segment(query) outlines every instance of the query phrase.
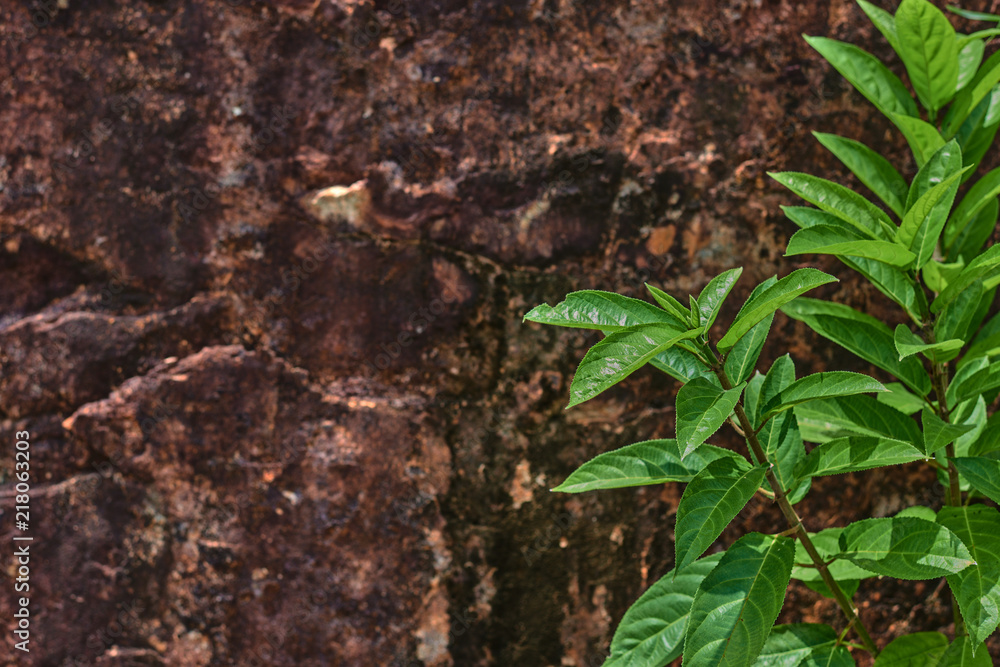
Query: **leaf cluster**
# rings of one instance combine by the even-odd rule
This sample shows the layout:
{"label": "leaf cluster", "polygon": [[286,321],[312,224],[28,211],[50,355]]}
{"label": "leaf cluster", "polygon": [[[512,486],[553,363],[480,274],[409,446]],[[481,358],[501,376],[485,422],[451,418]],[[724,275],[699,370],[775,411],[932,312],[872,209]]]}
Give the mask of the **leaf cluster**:
{"label": "leaf cluster", "polygon": [[[786,255],[832,254],[898,305],[908,322],[894,328],[847,305],[802,295],[838,279],[811,267],[759,283],[724,328],[716,323],[743,270],[737,267],[713,278],[698,294],[679,299],[649,284],[650,302],[595,290],[569,293],[557,306],[539,305],[524,317],[531,322],[601,331],[605,336],[585,353],[571,384],[569,408],[592,399],[648,364],[679,381],[674,438],[641,442],[596,456],[553,490],[568,493],[669,483],[685,484],[674,523],[675,568],[648,589],[626,613],[615,633],[606,667],[658,667],[683,655],[684,665],[854,665],[853,651],[865,650],[877,656],[875,665],[989,665],[983,642],[1000,624],[1000,513],[989,502],[1000,503],[1000,416],[990,413],[1000,391],[1000,314],[990,318],[1000,280],[1000,245],[989,245],[1000,211],[1000,168],[973,179],[1000,126],[1000,51],[986,58],[988,42],[1000,34],[1000,16],[953,9],[956,14],[995,25],[968,35],[957,33],[947,16],[926,0],[903,0],[894,15],[862,0],[857,2],[895,51],[910,87],[885,64],[860,47],[821,36],[805,39],[894,125],[908,143],[919,170],[908,180],[878,151],[852,139],[822,132],[814,135],[880,202],[846,186],[811,174],[784,172],[770,175],[808,204],[783,208],[800,230],[789,239]],[[922,461],[936,470],[948,501],[940,508],[912,507],[892,517],[873,518],[807,533],[794,506],[807,494],[814,478]],[[955,638],[932,631],[900,637],[879,651],[850,600],[861,580],[879,576],[908,580],[946,578],[955,602]],[[892,381],[841,370],[798,376],[791,356],[781,356],[763,373],[755,369],[778,310],[876,368]],[[791,578],[839,602],[847,621],[842,630],[814,624],[775,625]],[[718,538],[756,493],[779,503],[790,529],[775,535],[747,533],[724,551],[711,551]],[[747,441],[744,454],[710,444],[710,438],[728,422]]]}

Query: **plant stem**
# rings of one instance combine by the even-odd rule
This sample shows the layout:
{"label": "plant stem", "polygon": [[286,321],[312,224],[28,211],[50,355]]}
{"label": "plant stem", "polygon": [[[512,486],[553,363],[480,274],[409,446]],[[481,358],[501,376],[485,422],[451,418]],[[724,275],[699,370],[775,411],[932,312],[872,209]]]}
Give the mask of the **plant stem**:
{"label": "plant stem", "polygon": [[[946,365],[942,363],[933,363],[932,380],[938,404],[938,416],[947,423],[950,417],[946,399],[946,394],[948,382],[948,370]],[[948,464],[949,491],[948,498],[948,504],[954,506],[961,506],[962,501],[958,471],[950,460],[956,456],[954,442],[946,446],[946,455],[949,459]]]}
{"label": "plant stem", "polygon": [[943,472],[948,472],[948,467],[944,465],[932,458],[928,458],[926,461],[927,464],[934,468]]}
{"label": "plant stem", "polygon": [[[932,379],[938,406],[938,415],[944,422],[949,422],[949,411],[947,406],[946,395],[949,378],[947,365],[943,363],[932,363]],[[949,487],[946,501],[948,505],[959,507],[963,506],[959,476],[958,472],[952,461],[956,454],[954,442],[946,445],[947,469]],[[965,624],[955,595],[949,586],[955,629],[956,638],[966,634]]]}
{"label": "plant stem", "polygon": [[[750,420],[745,411],[741,400],[736,405],[734,410],[749,447],[760,464],[767,466],[766,478],[774,493],[774,497],[787,521],[810,557],[824,582],[833,594],[837,602],[848,621],[848,627],[853,626],[868,652],[878,657],[879,651],[862,622],[850,598],[846,595],[830,572],[826,562],[815,547],[795,510],[787,498],[786,492],[773,471],[773,466],[768,460]],[[713,353],[713,370],[726,390],[732,389],[732,385],[718,359]]]}

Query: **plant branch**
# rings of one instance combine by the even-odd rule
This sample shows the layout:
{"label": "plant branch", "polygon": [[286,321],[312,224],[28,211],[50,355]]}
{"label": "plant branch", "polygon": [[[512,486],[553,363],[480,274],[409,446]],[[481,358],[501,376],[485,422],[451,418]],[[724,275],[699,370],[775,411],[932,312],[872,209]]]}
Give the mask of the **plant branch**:
{"label": "plant branch", "polygon": [[944,465],[932,458],[929,458],[924,461],[932,467],[943,472],[948,472],[948,467]]}
{"label": "plant branch", "polygon": [[[938,415],[944,422],[949,422],[949,411],[947,405],[946,395],[948,383],[948,369],[946,364],[934,362],[932,366],[932,379],[938,406]],[[948,485],[947,504],[960,508],[963,504],[960,484],[959,473],[951,460],[957,455],[954,443],[950,443],[946,447]],[[966,634],[965,624],[954,591],[950,591],[956,638]]]}
{"label": "plant branch", "polygon": [[[943,421],[948,422],[950,417],[946,399],[946,394],[948,382],[948,370],[946,365],[942,363],[934,363],[932,367],[932,379],[938,406],[938,415]],[[956,454],[954,442],[946,446],[946,454],[948,458],[948,469],[949,485],[948,504],[954,506],[961,506],[962,501],[958,471],[950,461]]]}
{"label": "plant branch", "polygon": [[[775,474],[750,420],[745,411],[741,399],[735,406],[734,410],[743,432],[746,434],[746,442],[759,463],[767,466],[766,478],[774,494],[774,499],[778,504],[789,525],[802,544],[824,582],[831,591],[848,621],[848,627],[853,627],[865,646],[866,650],[874,656],[878,656],[879,651],[860,618],[857,609],[830,572],[827,564],[814,545],[795,510],[787,498],[786,492]],[[714,360],[713,369],[725,390],[732,390],[732,385],[717,357]]]}

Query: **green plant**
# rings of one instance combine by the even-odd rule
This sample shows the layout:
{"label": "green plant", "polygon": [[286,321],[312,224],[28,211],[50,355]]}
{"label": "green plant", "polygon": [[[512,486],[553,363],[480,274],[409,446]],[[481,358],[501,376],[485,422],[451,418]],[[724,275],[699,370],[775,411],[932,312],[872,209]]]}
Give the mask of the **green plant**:
{"label": "green plant", "polygon": [[[919,170],[909,185],[888,160],[862,143],[830,134],[815,135],[888,208],[888,212],[849,188],[806,173],[774,173],[772,177],[814,206],[783,209],[801,229],[789,239],[787,254],[833,254],[900,307],[910,323],[895,328],[843,304],[800,296],[837,278],[809,267],[758,284],[719,339],[709,333],[742,270],[735,268],[716,277],[686,304],[648,284],[654,304],[603,291],[573,292],[557,305],[534,307],[524,319],[546,324],[599,330],[606,336],[587,351],[570,386],[570,408],[592,398],[648,363],[683,383],[676,398],[676,438],[643,442],[598,455],[553,490],[568,493],[674,482],[686,483],[675,520],[675,569],[651,586],[627,612],[615,633],[606,667],[657,667],[683,655],[684,665],[852,665],[855,649],[869,652],[877,665],[991,665],[983,642],[1000,624],[1000,512],[981,500],[1000,501],[1000,413],[988,416],[1000,390],[1000,314],[989,317],[1000,278],[1000,244],[982,250],[994,232],[1000,207],[1000,168],[983,175],[954,206],[961,185],[971,178],[1000,127],[1000,51],[983,61],[987,43],[1000,29],[958,35],[945,15],[926,0],[903,0],[895,15],[857,0],[899,56],[926,117],[900,79],[875,57],[856,46],[817,36],[805,39],[897,127],[911,148]],[[946,492],[943,508],[911,507],[895,515],[807,533],[794,506],[808,493],[812,478],[921,461],[935,468]],[[880,652],[851,599],[861,580],[877,576],[916,580],[946,577],[953,596],[955,639],[931,631],[899,637]],[[859,373],[835,371],[797,377],[791,357],[782,355],[763,375],[754,369],[778,309],[893,377],[885,384]],[[837,601],[847,621],[842,629],[813,624],[774,625],[791,578]],[[776,535],[746,534],[724,552],[703,555],[756,492],[779,505],[790,529]],[[748,456],[705,443],[727,420],[746,441]],[[1000,16],[952,10],[966,17],[1000,23]]]}

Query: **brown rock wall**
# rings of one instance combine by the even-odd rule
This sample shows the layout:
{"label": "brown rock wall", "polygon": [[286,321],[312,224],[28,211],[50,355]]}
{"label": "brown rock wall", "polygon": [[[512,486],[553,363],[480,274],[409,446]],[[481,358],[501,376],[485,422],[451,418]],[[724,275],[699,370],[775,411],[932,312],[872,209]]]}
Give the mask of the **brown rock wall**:
{"label": "brown rock wall", "polygon": [[[767,180],[765,170],[802,169],[850,181],[807,133],[822,128],[879,145],[901,160],[906,146],[798,36],[803,33],[837,36],[887,53],[852,2],[745,0],[635,2],[371,0],[0,3],[0,433],[0,542],[11,543],[13,432],[31,431],[33,489],[32,654],[23,657],[5,636],[2,665],[500,665],[598,666],[617,620],[640,591],[673,565],[670,523],[681,489],[648,488],[569,498],[547,492],[580,462],[610,448],[673,433],[673,383],[648,370],[579,409],[563,412],[573,368],[595,335],[520,324],[526,309],[579,288],[603,288],[642,297],[644,280],[679,294],[700,289],[714,273],[742,264],[747,271],[719,320],[725,322],[757,281],[814,261],[781,257],[791,228],[777,207],[791,198]],[[859,477],[845,488],[819,484],[812,527],[871,511],[867,479],[905,503],[928,497],[926,474]],[[895,626],[893,604],[913,606],[911,588],[861,588],[884,640],[913,626],[932,630],[949,624],[948,609],[932,598]],[[779,316],[763,364],[790,347],[802,372],[844,365],[800,326]],[[833,263],[818,262],[844,279],[825,294],[898,320],[883,300]],[[805,589],[794,589],[786,618],[838,621],[835,609]],[[774,531],[780,517],[756,500],[744,512],[751,528]],[[5,578],[0,615],[9,619],[15,599]],[[741,525],[722,536],[728,544],[747,528]]]}

